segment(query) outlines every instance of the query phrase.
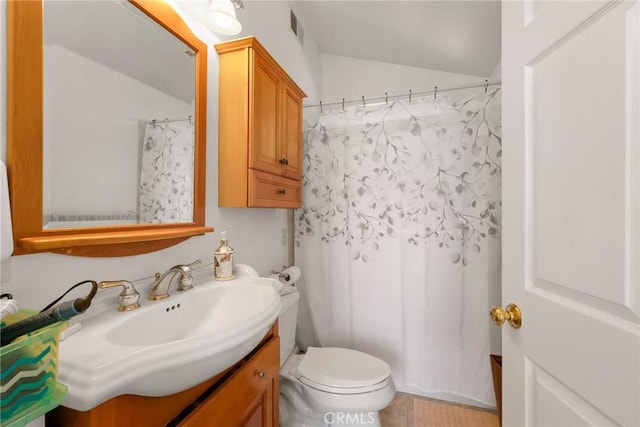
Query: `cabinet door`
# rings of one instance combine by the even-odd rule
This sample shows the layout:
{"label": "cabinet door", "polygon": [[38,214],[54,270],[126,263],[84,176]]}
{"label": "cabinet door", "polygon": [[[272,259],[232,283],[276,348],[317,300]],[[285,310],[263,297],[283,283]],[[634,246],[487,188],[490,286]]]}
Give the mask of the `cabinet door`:
{"label": "cabinet door", "polygon": [[277,74],[258,54],[254,52],[252,92],[250,98],[250,117],[254,118],[249,120],[249,134],[251,139],[249,143],[249,167],[278,175],[281,173],[279,139],[280,129],[279,114],[281,102],[281,84]]}
{"label": "cabinet door", "polygon": [[283,97],[282,136],[281,145],[282,155],[285,161],[282,173],[284,177],[300,180],[302,176],[302,100],[285,85],[283,92]]}
{"label": "cabinet door", "polygon": [[278,403],[279,391],[278,386],[279,364],[279,338],[275,337],[257,353],[218,390],[205,401],[179,425],[183,427],[201,427],[222,426],[245,427],[278,427]]}

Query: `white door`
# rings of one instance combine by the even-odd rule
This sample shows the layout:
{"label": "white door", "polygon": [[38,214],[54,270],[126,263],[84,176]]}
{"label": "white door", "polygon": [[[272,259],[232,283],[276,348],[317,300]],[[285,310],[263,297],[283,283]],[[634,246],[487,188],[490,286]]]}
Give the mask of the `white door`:
{"label": "white door", "polygon": [[618,2],[561,2],[531,1],[504,1],[502,26],[503,130],[503,304],[514,303],[520,306],[523,318],[522,329],[503,326],[503,424],[509,426],[531,426],[640,425],[640,249],[640,132],[639,128],[640,34],[640,5],[638,0]]}

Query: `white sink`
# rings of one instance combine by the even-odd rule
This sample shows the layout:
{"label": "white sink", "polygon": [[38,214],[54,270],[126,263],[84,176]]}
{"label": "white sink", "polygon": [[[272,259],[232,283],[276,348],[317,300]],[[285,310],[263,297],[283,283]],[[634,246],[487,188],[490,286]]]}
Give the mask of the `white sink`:
{"label": "white sink", "polygon": [[68,395],[62,405],[81,411],[89,410],[103,402],[118,395],[131,394],[146,396],[165,396],[185,390],[214,376],[239,361],[257,345],[277,318],[280,306],[280,297],[273,287],[271,279],[247,277],[240,277],[228,282],[211,281],[195,285],[191,291],[179,292],[172,288],[168,299],[157,301],[146,301],[146,293],[138,286],[143,297],[140,308],[129,312],[119,312],[114,298],[98,302],[95,315],[89,317],[93,304],[86,315],[77,317],[82,329],[60,343],[58,381],[68,386]]}

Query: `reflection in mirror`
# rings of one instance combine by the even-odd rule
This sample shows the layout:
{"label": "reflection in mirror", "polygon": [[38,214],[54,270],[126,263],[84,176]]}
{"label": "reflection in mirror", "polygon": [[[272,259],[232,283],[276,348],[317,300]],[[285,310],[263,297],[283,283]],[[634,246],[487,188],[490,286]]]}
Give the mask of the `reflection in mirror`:
{"label": "reflection in mirror", "polygon": [[43,229],[108,225],[174,223],[189,223],[193,222],[194,196],[194,138],[195,70],[194,51],[130,3],[118,1],[44,1],[44,18]]}

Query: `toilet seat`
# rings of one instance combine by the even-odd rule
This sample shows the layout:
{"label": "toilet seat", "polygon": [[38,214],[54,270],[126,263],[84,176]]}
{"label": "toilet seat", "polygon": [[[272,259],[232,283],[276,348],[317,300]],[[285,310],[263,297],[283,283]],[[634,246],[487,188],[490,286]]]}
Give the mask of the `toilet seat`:
{"label": "toilet seat", "polygon": [[309,347],[306,354],[302,358],[295,372],[295,376],[301,383],[318,390],[339,394],[354,394],[372,392],[385,387],[390,383],[391,367],[385,362],[373,356],[359,351],[342,348],[323,348]]}
{"label": "toilet seat", "polygon": [[320,391],[340,395],[347,395],[368,393],[377,391],[386,387],[390,384],[391,379],[388,378],[379,383],[360,387],[337,387],[316,383],[304,377],[298,378],[299,382],[307,386]]}

